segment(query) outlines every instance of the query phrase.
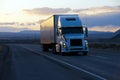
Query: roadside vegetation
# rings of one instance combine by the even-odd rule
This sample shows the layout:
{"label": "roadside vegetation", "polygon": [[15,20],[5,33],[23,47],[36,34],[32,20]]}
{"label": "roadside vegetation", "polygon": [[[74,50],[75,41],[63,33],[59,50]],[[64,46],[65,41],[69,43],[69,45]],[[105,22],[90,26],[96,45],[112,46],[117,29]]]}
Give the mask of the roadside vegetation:
{"label": "roadside vegetation", "polygon": [[2,52],[3,46],[0,45],[0,54]]}
{"label": "roadside vegetation", "polygon": [[103,49],[107,49],[120,50],[120,44],[110,43],[112,44],[104,43],[92,43],[88,45],[90,46],[88,47],[92,48]]}

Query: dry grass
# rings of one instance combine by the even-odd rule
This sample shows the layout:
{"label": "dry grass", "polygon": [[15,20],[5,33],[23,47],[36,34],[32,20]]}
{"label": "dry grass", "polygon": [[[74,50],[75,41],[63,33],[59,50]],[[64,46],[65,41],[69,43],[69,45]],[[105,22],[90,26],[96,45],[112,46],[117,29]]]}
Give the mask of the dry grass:
{"label": "dry grass", "polygon": [[4,47],[0,46],[0,52],[2,52],[2,48]]}
{"label": "dry grass", "polygon": [[93,48],[104,49],[111,49],[120,50],[120,44],[113,44],[101,43],[102,44],[98,43],[91,43],[93,44],[89,44],[89,47]]}

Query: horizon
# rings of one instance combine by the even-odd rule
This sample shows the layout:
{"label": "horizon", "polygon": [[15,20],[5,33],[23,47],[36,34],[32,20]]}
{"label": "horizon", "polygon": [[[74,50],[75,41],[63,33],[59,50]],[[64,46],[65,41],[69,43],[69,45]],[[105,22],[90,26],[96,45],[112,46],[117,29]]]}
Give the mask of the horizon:
{"label": "horizon", "polygon": [[[18,33],[27,31],[28,32],[32,32],[36,31],[34,32],[39,31],[40,33],[40,30],[31,30],[30,29],[26,30],[16,31],[0,31],[0,33]],[[109,33],[114,33],[120,30],[120,29],[117,29],[117,30],[113,32],[114,31],[102,31],[92,30],[88,30],[88,32],[107,32],[105,33],[109,32],[107,33],[111,32]]]}
{"label": "horizon", "polygon": [[[93,0],[90,2],[86,1],[88,0],[80,1],[82,0],[72,1],[64,1],[64,3],[60,2],[62,1],[55,0],[57,1],[49,0],[40,0],[42,1],[36,0],[37,1],[21,0],[22,1],[16,0],[11,1],[9,0],[1,0],[0,3],[0,9],[1,7],[0,16],[0,32],[18,32],[26,30],[40,30],[40,22],[45,19],[54,14],[77,14],[79,15],[81,19],[83,24],[87,24],[86,25],[90,31],[97,31],[110,32],[114,32],[120,29],[120,8],[119,0],[114,0],[104,1],[104,2],[100,0],[97,1]],[[79,4],[82,3],[81,5]],[[70,5],[65,5],[68,4]],[[27,3],[29,4],[26,4]]]}

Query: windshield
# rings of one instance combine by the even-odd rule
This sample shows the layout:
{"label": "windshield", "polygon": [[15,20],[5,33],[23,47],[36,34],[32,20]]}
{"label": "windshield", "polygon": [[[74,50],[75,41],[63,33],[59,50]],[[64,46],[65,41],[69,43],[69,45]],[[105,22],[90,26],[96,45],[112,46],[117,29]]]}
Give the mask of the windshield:
{"label": "windshield", "polygon": [[63,34],[82,34],[83,32],[83,28],[81,27],[63,27],[62,29],[61,27],[62,33]]}

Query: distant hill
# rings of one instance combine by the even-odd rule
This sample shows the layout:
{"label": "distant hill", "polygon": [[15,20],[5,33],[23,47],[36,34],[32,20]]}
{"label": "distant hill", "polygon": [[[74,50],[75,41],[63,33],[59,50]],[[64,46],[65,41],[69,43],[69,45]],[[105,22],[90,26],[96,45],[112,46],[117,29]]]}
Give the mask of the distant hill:
{"label": "distant hill", "polygon": [[114,37],[115,36],[119,34],[120,34],[120,29],[118,30],[114,33]]}
{"label": "distant hill", "polygon": [[117,35],[112,38],[114,39],[119,39],[120,41],[120,34],[117,34]]}
{"label": "distant hill", "polygon": [[[17,32],[0,32],[0,40],[3,39],[13,39],[11,40],[16,39],[40,39],[40,31],[38,30],[23,30],[25,31]],[[89,35],[88,38],[91,39],[110,39],[108,38],[114,39],[118,39],[120,35],[120,29],[114,33],[112,32],[107,32],[93,31],[89,31]]]}
{"label": "distant hill", "polygon": [[114,33],[112,32],[106,32],[94,31],[89,31],[89,37],[87,38],[92,39],[104,39],[111,38],[112,37]]}
{"label": "distant hill", "polygon": [[120,40],[120,29],[118,30],[114,33],[114,36],[110,39],[116,40]]}
{"label": "distant hill", "polygon": [[[40,39],[40,31],[38,30],[23,30],[25,31],[17,32],[0,32],[0,39]],[[114,35],[113,34],[112,32],[105,32],[93,31],[89,31],[89,37],[87,38],[92,39],[99,39],[103,38],[102,39],[106,38],[110,38]]]}
{"label": "distant hill", "polygon": [[23,39],[21,40],[26,39],[40,39],[40,31],[38,31],[26,30],[27,31],[15,32],[0,32],[0,40],[8,39],[9,40],[18,40]]}

